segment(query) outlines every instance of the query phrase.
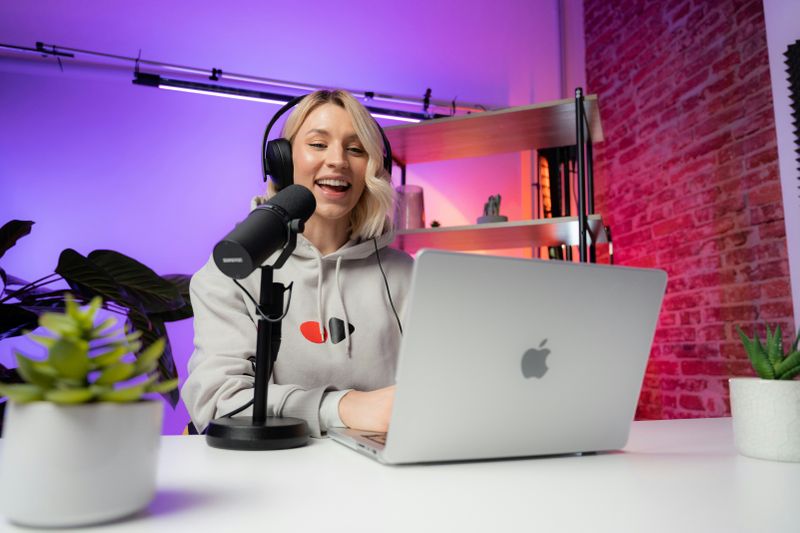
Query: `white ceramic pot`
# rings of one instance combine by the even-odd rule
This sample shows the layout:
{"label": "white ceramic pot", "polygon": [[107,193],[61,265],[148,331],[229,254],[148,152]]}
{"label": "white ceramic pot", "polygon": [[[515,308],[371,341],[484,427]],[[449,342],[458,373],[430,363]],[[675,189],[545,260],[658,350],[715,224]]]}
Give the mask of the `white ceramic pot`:
{"label": "white ceramic pot", "polygon": [[729,380],[735,444],[740,454],[750,457],[780,461],[800,462],[800,380],[767,380],[756,378],[732,378]]}
{"label": "white ceramic pot", "polygon": [[6,411],[4,434],[0,446],[0,508],[7,519],[21,525],[40,527],[65,527],[85,525],[108,521],[132,514],[147,506],[154,496],[158,453],[164,405],[161,401],[141,401],[132,403],[98,403],[70,406],[62,406],[47,402],[20,404],[9,402]]}

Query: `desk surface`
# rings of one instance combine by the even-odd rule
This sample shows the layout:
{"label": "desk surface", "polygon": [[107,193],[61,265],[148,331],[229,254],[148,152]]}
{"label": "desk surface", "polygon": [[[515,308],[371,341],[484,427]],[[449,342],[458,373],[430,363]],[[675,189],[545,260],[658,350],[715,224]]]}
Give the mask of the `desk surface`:
{"label": "desk surface", "polygon": [[[713,531],[775,533],[800,530],[795,511],[800,485],[800,463],[777,463],[738,456],[734,450],[730,419],[717,419],[634,422],[628,446],[620,453],[401,467],[386,467],[328,440],[316,440],[302,449],[267,452],[237,452],[209,448],[201,436],[164,436],[160,459],[158,495],[147,510],[127,520],[86,530],[147,532],[210,531],[478,531],[709,532]],[[32,531],[0,523],[12,531]]]}

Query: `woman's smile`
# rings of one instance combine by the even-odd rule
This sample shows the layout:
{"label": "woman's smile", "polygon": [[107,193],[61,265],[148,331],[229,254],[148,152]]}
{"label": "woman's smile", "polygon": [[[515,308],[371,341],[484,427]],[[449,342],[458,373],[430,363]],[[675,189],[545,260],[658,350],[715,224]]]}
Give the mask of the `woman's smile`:
{"label": "woman's smile", "polygon": [[346,179],[340,176],[325,176],[314,181],[315,188],[319,188],[326,197],[334,200],[344,198],[352,188],[351,183]]}

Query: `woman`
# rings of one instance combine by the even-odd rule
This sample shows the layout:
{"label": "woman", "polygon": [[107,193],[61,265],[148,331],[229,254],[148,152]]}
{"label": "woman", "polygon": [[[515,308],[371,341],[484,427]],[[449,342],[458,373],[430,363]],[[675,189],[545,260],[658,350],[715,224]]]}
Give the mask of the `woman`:
{"label": "woman", "polygon": [[[282,326],[282,342],[268,393],[268,415],[306,419],[313,436],[319,437],[331,426],[387,431],[394,394],[394,374],[401,335],[400,324],[411,275],[412,259],[405,253],[386,247],[392,240],[388,215],[392,205],[391,175],[382,166],[384,148],[380,130],[368,111],[345,90],[312,92],[296,106],[283,127],[283,137],[291,142],[294,182],[311,189],[318,205],[288,262],[275,272],[275,282],[294,283],[291,303]],[[250,358],[255,356],[257,314],[254,306],[244,293],[210,261],[191,278],[191,298],[194,311],[195,349],[189,362],[189,374],[181,394],[197,429],[202,431],[210,420],[231,413],[252,399],[254,374]],[[258,269],[241,283],[258,299],[260,276]],[[256,197],[253,208],[267,199]],[[238,416],[251,416],[251,407]]]}

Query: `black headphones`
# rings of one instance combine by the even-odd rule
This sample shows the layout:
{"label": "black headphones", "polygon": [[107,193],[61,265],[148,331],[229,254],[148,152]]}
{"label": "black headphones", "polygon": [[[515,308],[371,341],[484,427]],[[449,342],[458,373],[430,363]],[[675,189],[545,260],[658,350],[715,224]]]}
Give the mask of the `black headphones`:
{"label": "black headphones", "polygon": [[[306,96],[304,95],[292,99],[279,109],[269,122],[264,133],[262,145],[262,164],[263,176],[265,183],[268,176],[271,176],[276,189],[280,190],[293,183],[293,169],[292,150],[290,141],[284,138],[279,138],[267,141],[271,129],[280,116],[299,103]],[[382,167],[391,175],[392,165],[392,156],[390,144],[383,130],[377,122],[375,122],[380,132],[384,143],[385,154]]]}

